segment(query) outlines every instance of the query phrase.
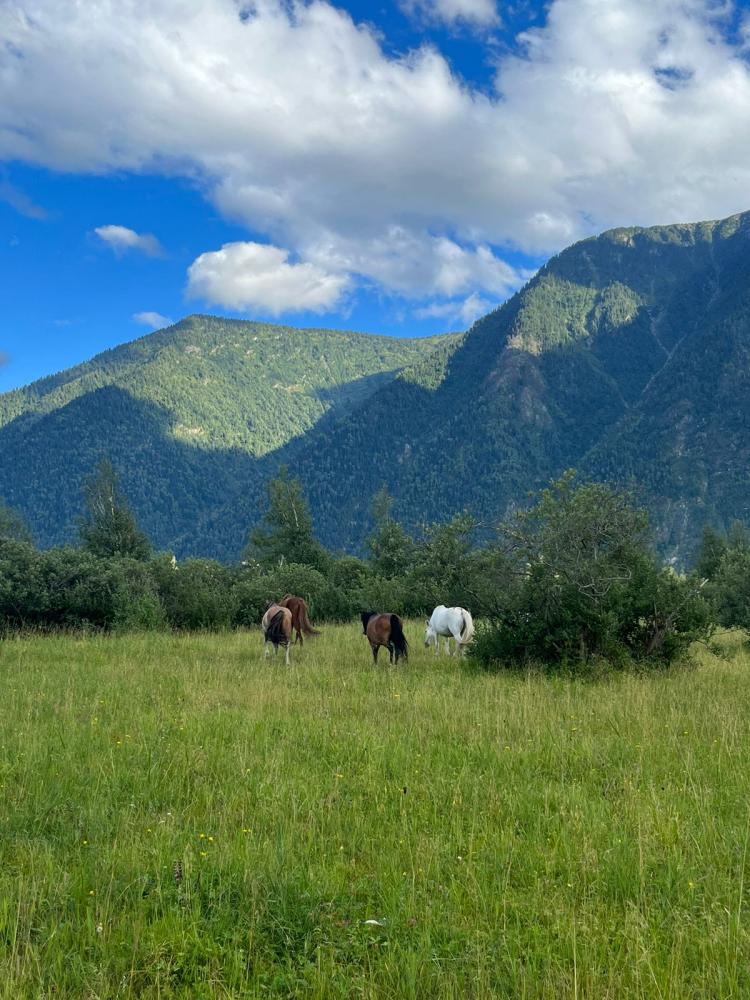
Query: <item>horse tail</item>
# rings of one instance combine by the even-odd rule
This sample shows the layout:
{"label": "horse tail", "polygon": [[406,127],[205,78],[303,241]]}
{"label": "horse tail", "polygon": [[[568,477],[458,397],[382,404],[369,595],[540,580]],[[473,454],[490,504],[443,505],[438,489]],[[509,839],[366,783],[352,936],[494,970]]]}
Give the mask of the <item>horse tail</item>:
{"label": "horse tail", "polygon": [[274,615],[267,625],[265,631],[265,641],[273,643],[275,645],[283,644],[289,641],[284,626],[285,616],[283,610],[279,609]]}
{"label": "horse tail", "polygon": [[313,627],[309,619],[307,605],[303,602],[300,607],[299,618],[301,628],[305,635],[310,636],[320,635],[322,633]]}
{"label": "horse tail", "polygon": [[396,614],[390,614],[390,643],[392,643],[395,653],[405,659],[408,659],[408,643],[403,632],[401,620]]}
{"label": "horse tail", "polygon": [[460,642],[461,646],[468,645],[474,637],[475,629],[472,616],[469,611],[465,609],[461,609],[462,619],[461,639]]}

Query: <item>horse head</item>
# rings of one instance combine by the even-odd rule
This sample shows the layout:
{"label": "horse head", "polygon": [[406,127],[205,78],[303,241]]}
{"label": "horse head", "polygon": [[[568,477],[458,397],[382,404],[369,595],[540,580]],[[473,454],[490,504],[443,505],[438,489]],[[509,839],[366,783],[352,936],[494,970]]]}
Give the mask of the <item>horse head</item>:
{"label": "horse head", "polygon": [[437,634],[429,619],[426,619],[425,638],[424,643],[427,648],[437,641]]}

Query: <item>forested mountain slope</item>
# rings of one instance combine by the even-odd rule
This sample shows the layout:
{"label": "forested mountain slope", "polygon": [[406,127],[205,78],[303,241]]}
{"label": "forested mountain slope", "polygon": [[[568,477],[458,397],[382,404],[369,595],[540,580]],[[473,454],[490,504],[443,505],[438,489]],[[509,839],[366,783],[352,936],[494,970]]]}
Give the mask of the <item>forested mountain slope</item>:
{"label": "forested mountain slope", "polygon": [[254,482],[259,456],[280,448],[321,421],[349,411],[397,375],[401,368],[455,337],[406,340],[324,330],[306,330],[193,315],[178,324],[102,354],[92,361],[0,397],[0,497],[23,513],[40,544],[51,544],[73,538],[82,503],[81,480],[103,456],[111,458],[141,521],[158,546],[170,546],[180,537],[193,538],[198,521],[230,500],[236,490]]}
{"label": "forested mountain slope", "polygon": [[526,501],[527,494],[571,466],[611,482],[634,483],[653,514],[664,554],[684,559],[706,519],[721,525],[748,516],[750,391],[750,217],[748,213],[717,222],[614,230],[576,244],[555,257],[513,299],[475,324],[466,336],[404,341],[318,331],[300,331],[197,317],[0,400],[0,495],[24,512],[42,543],[67,538],[80,503],[80,478],[101,454],[110,454],[139,517],[158,545],[188,552],[236,558],[262,504],[264,483],[284,463],[303,480],[321,539],[334,548],[359,548],[368,529],[372,493],[386,483],[395,499],[395,514],[412,528],[467,509],[488,525]]}
{"label": "forested mountain slope", "polygon": [[[425,520],[441,520],[464,508],[490,524],[526,500],[527,494],[571,466],[609,481],[633,485],[654,514],[659,543],[667,556],[685,559],[707,519],[720,524],[747,517],[750,472],[746,431],[750,412],[748,349],[750,336],[750,214],[718,222],[611,231],[575,245],[551,260],[519,294],[475,325],[462,343],[437,352],[381,389],[355,411],[269,457],[267,472],[286,460],[305,482],[321,536],[330,544],[357,547],[368,524],[367,510],[371,494],[385,482],[396,499],[395,514],[412,528]],[[245,520],[259,498],[247,494],[248,509],[213,518],[219,549],[238,533],[232,516]]]}

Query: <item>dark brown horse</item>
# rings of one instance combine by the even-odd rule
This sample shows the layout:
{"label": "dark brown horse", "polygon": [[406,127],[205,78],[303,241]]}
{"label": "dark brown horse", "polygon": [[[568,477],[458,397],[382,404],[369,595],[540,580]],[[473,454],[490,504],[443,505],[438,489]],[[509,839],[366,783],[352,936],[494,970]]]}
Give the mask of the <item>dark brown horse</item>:
{"label": "dark brown horse", "polygon": [[291,643],[292,629],[292,616],[289,609],[272,603],[266,611],[262,620],[262,627],[264,635],[264,655],[268,655],[268,643],[272,644],[276,655],[279,645],[285,647],[285,663],[289,666],[289,648]]}
{"label": "dark brown horse", "polygon": [[303,632],[307,637],[321,634],[318,630],[314,629],[309,619],[307,604],[303,598],[295,595],[287,594],[279,601],[279,605],[289,609],[292,615],[292,627],[296,631],[295,644],[299,641],[303,646]]}
{"label": "dark brown horse", "polygon": [[361,617],[363,628],[363,634],[366,635],[371,647],[374,661],[376,664],[380,646],[386,647],[389,652],[390,664],[397,663],[400,657],[408,660],[408,644],[403,631],[401,619],[396,614],[378,614],[374,612],[362,612]]}

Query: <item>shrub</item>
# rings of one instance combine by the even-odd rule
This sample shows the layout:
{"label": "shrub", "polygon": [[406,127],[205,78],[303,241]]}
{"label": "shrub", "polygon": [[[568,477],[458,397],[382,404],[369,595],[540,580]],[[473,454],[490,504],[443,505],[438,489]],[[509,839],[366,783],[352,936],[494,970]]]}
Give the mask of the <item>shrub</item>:
{"label": "shrub", "polygon": [[720,559],[708,589],[716,610],[717,619],[721,624],[731,628],[736,627],[750,630],[750,551],[742,547],[726,548]]}
{"label": "shrub", "polygon": [[36,624],[44,620],[43,584],[40,569],[40,555],[30,543],[3,538],[0,542],[0,631]]}
{"label": "shrub", "polygon": [[101,559],[84,550],[64,548],[50,550],[39,555],[39,571],[43,604],[43,623],[71,627],[85,625],[103,629],[120,628],[150,628],[163,624],[163,611],[153,579],[146,566],[135,559]]}
{"label": "shrub", "polygon": [[155,580],[167,620],[173,628],[195,630],[228,628],[235,620],[236,604],[232,571],[210,559],[193,559],[177,564],[168,556],[163,556],[151,562],[151,572]]}
{"label": "shrub", "polygon": [[303,597],[307,603],[311,619],[335,617],[328,613],[336,600],[335,592],[321,572],[309,566],[291,563],[286,563],[267,571],[253,571],[240,575],[234,586],[235,614],[234,620],[236,624],[251,628],[259,625],[262,617],[269,604],[280,599],[288,593]]}
{"label": "shrub", "polygon": [[478,635],[473,652],[483,663],[517,664],[532,661],[574,667],[600,656],[618,664],[631,657],[668,661],[710,628],[710,608],[701,593],[701,583],[695,578],[681,578],[660,567],[649,545],[646,514],[634,507],[629,497],[600,484],[575,485],[570,474],[542,493],[534,506],[518,515],[502,532],[515,574],[491,626]]}

